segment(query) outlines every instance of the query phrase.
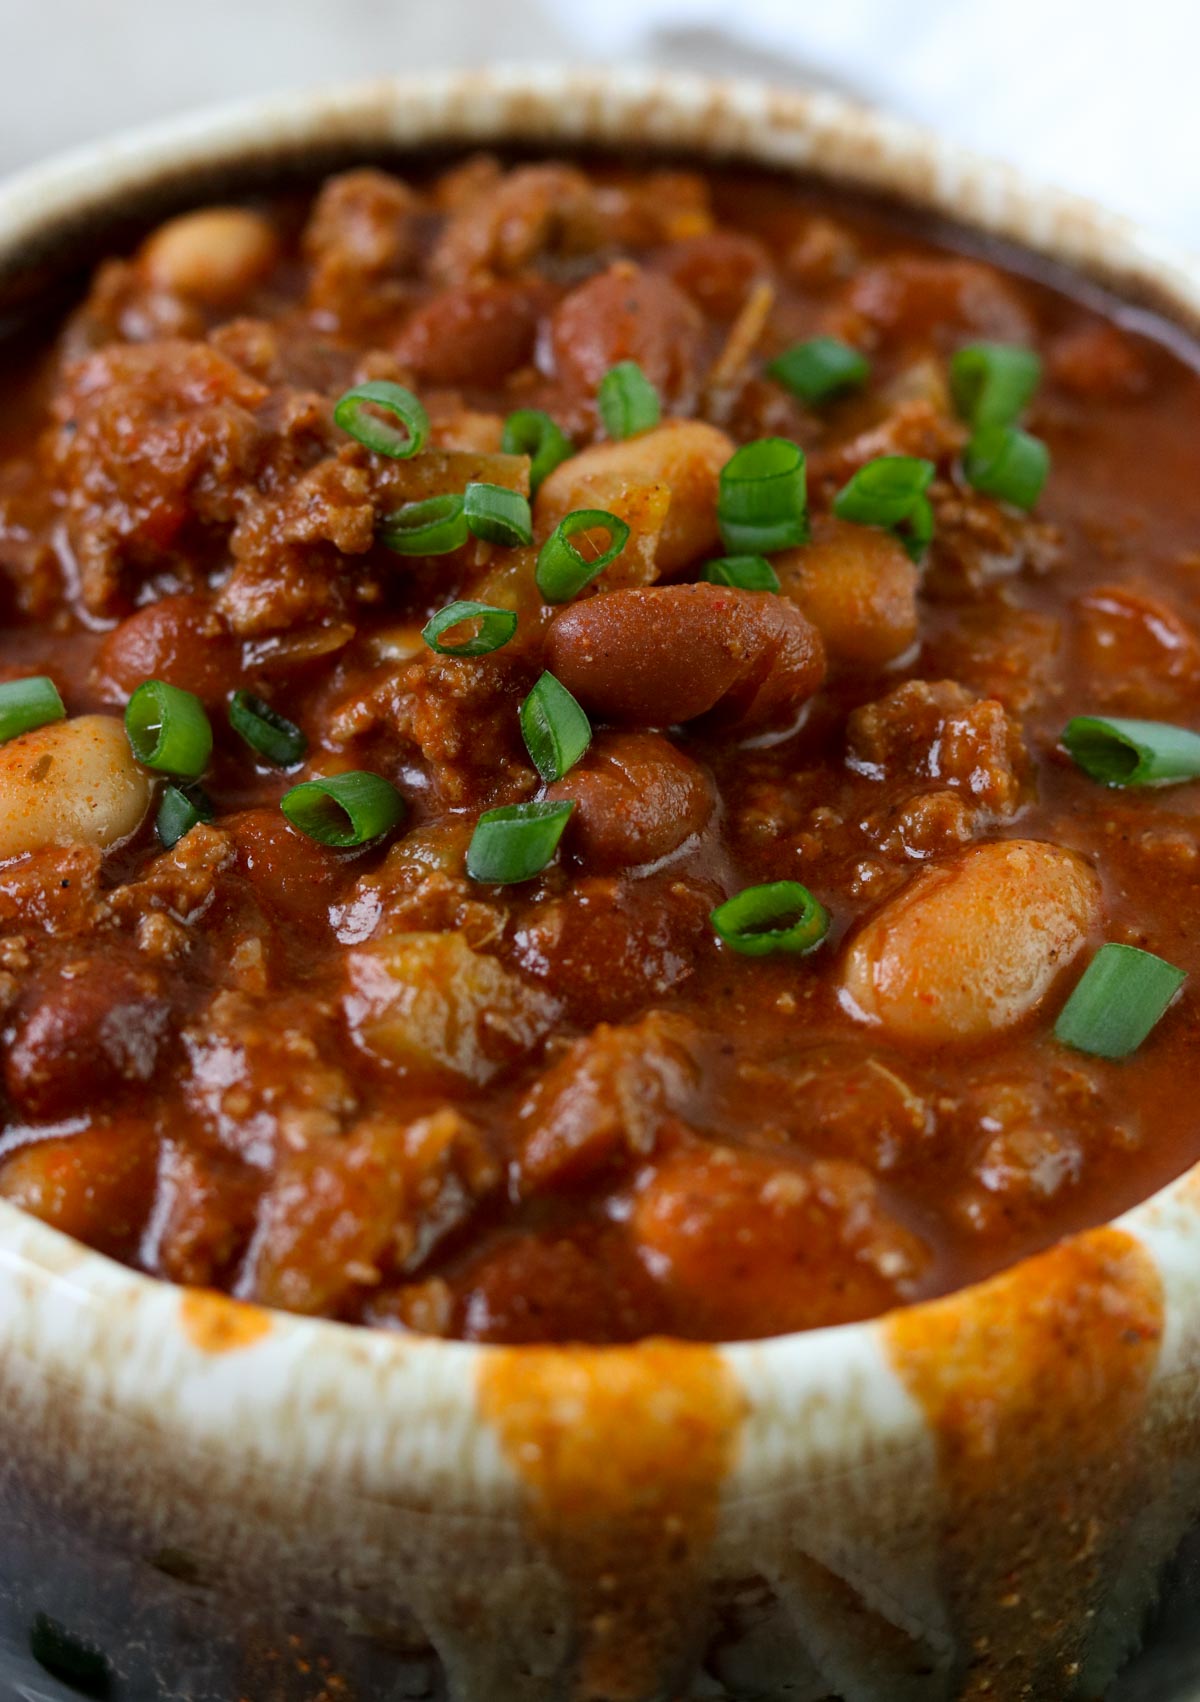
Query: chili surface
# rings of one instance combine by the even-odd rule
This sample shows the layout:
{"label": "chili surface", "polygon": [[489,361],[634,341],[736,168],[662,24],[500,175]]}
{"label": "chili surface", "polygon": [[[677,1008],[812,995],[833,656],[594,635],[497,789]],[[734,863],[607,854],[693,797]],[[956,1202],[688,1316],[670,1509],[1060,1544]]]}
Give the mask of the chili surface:
{"label": "chili surface", "polygon": [[68,718],[39,687],[15,711],[44,721],[0,744],[0,992],[4,1021],[0,1194],[85,1242],[152,1273],[298,1311],[484,1341],[753,1337],[856,1318],[972,1280],[1137,1201],[1200,1156],[1194,982],[1150,973],[1164,1009],[1124,1057],[1099,1056],[1095,1012],[1062,1009],[1103,944],[1138,947],[1192,978],[1200,964],[1200,784],[1105,787],[1061,742],[1073,717],[1119,717],[1200,729],[1200,380],[1185,338],[1084,286],[1071,290],[902,215],[758,174],[478,159],[433,176],[344,172],[308,198],[180,216],[97,270],[85,298],[46,346],[11,350],[0,400],[0,683],[49,676]]}

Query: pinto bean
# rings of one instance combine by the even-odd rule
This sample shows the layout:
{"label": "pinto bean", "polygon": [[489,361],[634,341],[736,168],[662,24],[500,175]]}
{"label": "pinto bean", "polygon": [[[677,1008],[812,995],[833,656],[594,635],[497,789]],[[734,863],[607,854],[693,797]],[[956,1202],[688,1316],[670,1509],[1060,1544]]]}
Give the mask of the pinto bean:
{"label": "pinto bean", "polygon": [[815,521],[812,543],[773,558],[783,590],[818,628],[829,657],[861,666],[880,667],[912,646],[917,634],[916,597],[919,575],[901,543],[884,531],[830,518]]}
{"label": "pinto bean", "polygon": [[749,728],[785,724],[821,685],[826,667],[820,635],[799,608],[773,593],[748,592],[706,584],[626,589],[587,599],[560,612],[552,622],[547,637],[548,666],[585,707],[611,720],[661,726],[687,722],[710,712],[725,727]]}
{"label": "pinto bean", "polygon": [[86,844],[107,848],[129,837],[144,819],[152,794],[152,782],[134,760],[121,722],[110,716],[92,715],[44,726],[0,746],[0,860],[57,845]]}
{"label": "pinto bean", "polygon": [[717,504],[720,471],[735,451],[733,441],[723,432],[705,422],[677,420],[628,440],[594,445],[560,465],[545,481],[538,492],[535,514],[539,536],[547,535],[567,513],[580,508],[602,508],[622,514],[621,497],[626,491],[664,485],[670,494],[669,506],[655,546],[655,564],[659,577],[670,578],[697,560],[720,549]]}
{"label": "pinto bean", "polygon": [[98,650],[93,670],[93,680],[106,700],[123,705],[136,687],[147,678],[157,678],[195,694],[210,707],[218,704],[238,685],[239,648],[206,597],[178,595],[161,599],[137,611],[107,635]]}
{"label": "pinto bean", "polygon": [[894,1038],[924,1045],[980,1041],[1021,1021],[1043,1001],[1062,971],[1078,954],[1101,915],[1101,892],[1097,876],[1079,854],[1047,843],[1016,840],[975,845],[944,865],[922,872],[857,933],[846,952],[841,971],[841,988],[855,1011]]}
{"label": "pinto bean", "polygon": [[230,305],[270,272],[278,259],[280,247],[277,231],[265,217],[246,209],[214,207],[185,214],[164,223],[147,240],[140,252],[139,264],[153,286],[216,307]]}
{"label": "pinto bean", "polygon": [[662,736],[652,733],[600,734],[582,762],[547,790],[547,797],[573,800],[576,806],[567,829],[567,843],[591,871],[610,872],[656,861],[678,849],[689,837],[700,832],[713,813],[715,792],[705,771]]}
{"label": "pinto bean", "polygon": [[642,270],[628,262],[621,262],[575,289],[557,308],[550,325],[550,345],[559,377],[574,389],[591,397],[607,371],[621,360],[635,360],[668,403],[675,403],[694,394],[702,349],[702,319],[692,301],[667,278]]}

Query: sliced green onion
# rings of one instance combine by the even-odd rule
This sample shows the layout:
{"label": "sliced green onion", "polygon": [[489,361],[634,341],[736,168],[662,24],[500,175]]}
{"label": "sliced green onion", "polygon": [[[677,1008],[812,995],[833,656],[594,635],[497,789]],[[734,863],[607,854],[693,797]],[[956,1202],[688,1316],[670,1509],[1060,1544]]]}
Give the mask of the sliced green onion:
{"label": "sliced green onion", "polygon": [[819,404],[841,392],[862,386],[870,375],[870,363],[862,353],[836,338],[821,336],[794,345],[767,364],[766,373],[804,402],[813,405]]}
{"label": "sliced green onion", "polygon": [[738,555],[712,559],[704,565],[701,578],[710,583],[748,590],[779,592],[780,580],[773,566],[762,555]]}
{"label": "sliced green onion", "polygon": [[494,809],[480,816],[468,848],[466,863],[468,875],[476,881],[489,884],[512,884],[531,879],[541,872],[553,858],[568,820],[575,806],[571,801],[554,802],[542,800]]}
{"label": "sliced green onion", "polygon": [[1060,740],[1077,766],[1093,779],[1111,787],[1132,787],[1165,784],[1200,777],[1200,733],[1161,722],[1093,717],[1075,717],[1066,725]]}
{"label": "sliced green onion", "polygon": [[[429,436],[430,423],[425,409],[417,397],[403,386],[387,381],[372,381],[355,387],[345,393],[334,407],[334,420],[338,426],[373,452],[397,459],[410,458],[419,452]],[[372,407],[390,415],[399,425],[394,425],[371,411]]]}
{"label": "sliced green onion", "polygon": [[934,464],[926,459],[904,456],[884,456],[872,460],[859,469],[833,499],[833,511],[839,517],[853,522],[885,528],[899,538],[914,561],[919,559],[933,535],[933,510],[925,493],[936,472]]}
{"label": "sliced green onion", "polygon": [[590,744],[592,731],[588,717],[573,695],[547,670],[541,676],[520,706],[519,719],[527,750],[542,779],[549,784],[561,779],[581,758]]}
{"label": "sliced green onion", "polygon": [[774,437],[755,441],[740,448],[719,473],[718,518],[722,539],[729,552],[765,554],[799,545],[808,539],[806,463],[803,451],[789,439]]}
{"label": "sliced green onion", "polygon": [[661,422],[661,406],[658,392],[636,361],[625,360],[612,367],[602,379],[597,392],[597,406],[609,439],[622,440],[651,430]]}
{"label": "sliced green onion", "polygon": [[386,834],[403,819],[406,809],[404,800],[391,783],[381,776],[366,771],[353,771],[331,777],[309,780],[294,787],[280,800],[280,808],[291,823],[309,837],[323,844],[341,848],[363,845]]}
{"label": "sliced green onion", "polygon": [[207,715],[198,698],[191,693],[159,680],[148,680],[136,689],[126,706],[125,727],[133,754],[143,765],[162,772],[194,778],[203,773],[212,752],[213,735]]}
{"label": "sliced green onion", "polygon": [[1041,360],[1033,350],[1022,346],[983,342],[958,349],[950,364],[950,386],[955,408],[974,431],[984,427],[1012,425],[1016,421],[1037,389],[1041,376]]}
{"label": "sliced green onion", "polygon": [[52,680],[46,676],[34,676],[0,683],[0,743],[23,733],[65,718],[66,711],[59,693]]}
{"label": "sliced green onion", "polygon": [[431,556],[449,553],[467,543],[469,532],[463,495],[455,493],[447,493],[422,500],[410,502],[382,517],[377,534],[387,547],[400,554],[416,556]]}
{"label": "sliced green onion", "polygon": [[1049,450],[1040,439],[1011,426],[988,426],[977,430],[969,441],[963,456],[963,472],[968,482],[976,489],[1026,511],[1033,507],[1046,481],[1050,464]]}
{"label": "sliced green onion", "polygon": [[272,765],[283,768],[292,766],[303,760],[308,748],[308,741],[302,730],[260,698],[243,689],[233,695],[228,712],[231,726],[254,751]]}
{"label": "sliced green onion", "polygon": [[825,937],[829,926],[829,914],[807,888],[797,882],[785,880],[746,888],[713,910],[710,919],[717,936],[736,952],[750,956],[762,956],[778,952],[805,954],[816,948]]}
{"label": "sliced green onion", "polygon": [[155,823],[157,835],[164,848],[169,850],[194,827],[200,823],[212,821],[214,814],[213,806],[207,796],[199,787],[168,784],[163,791]]}
{"label": "sliced green onion", "polygon": [[[536,571],[536,585],[546,601],[556,603],[570,600],[621,554],[630,536],[630,528],[623,520],[605,510],[576,510],[565,516],[544,543],[539,553]],[[605,548],[587,556],[571,540],[597,530],[604,531],[609,538]],[[588,539],[587,546],[591,551],[594,547]]]}
{"label": "sliced green onion", "polygon": [[531,458],[530,479],[531,491],[535,493],[545,478],[559,465],[574,454],[573,445],[549,414],[537,409],[522,409],[510,414],[504,424],[501,445],[503,453],[527,455]]}
{"label": "sliced green onion", "polygon": [[112,1668],[107,1658],[99,1649],[69,1632],[58,1622],[45,1613],[39,1612],[34,1617],[29,1634],[29,1648],[34,1660],[53,1677],[77,1693],[100,1699],[109,1696],[112,1681]]}
{"label": "sliced green onion", "polygon": [[464,511],[468,528],[476,536],[486,541],[507,547],[529,544],[532,540],[532,522],[529,501],[522,493],[495,484],[472,482],[467,485],[464,497]]}
{"label": "sliced green onion", "polygon": [[[509,642],[517,630],[518,618],[517,612],[473,601],[455,601],[435,614],[422,630],[422,638],[429,647],[439,654],[462,657],[478,657],[500,649]],[[442,635],[466,623],[475,624],[474,634],[456,643],[441,643]]]}
{"label": "sliced green onion", "polygon": [[1130,946],[1107,942],[1094,956],[1061,1012],[1055,1026],[1055,1038],[1065,1045],[1099,1057],[1118,1059],[1133,1053],[1144,1041],[1166,1011],[1187,978],[1186,973],[1153,954]]}

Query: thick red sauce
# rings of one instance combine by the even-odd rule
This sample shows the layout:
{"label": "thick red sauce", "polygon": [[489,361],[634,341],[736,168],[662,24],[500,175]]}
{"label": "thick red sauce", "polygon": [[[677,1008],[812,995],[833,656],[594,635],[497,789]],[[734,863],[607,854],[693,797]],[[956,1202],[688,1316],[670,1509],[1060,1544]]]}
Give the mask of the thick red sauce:
{"label": "thick red sauce", "polygon": [[[1054,1017],[1102,940],[1142,945],[1192,974],[1200,967],[1200,786],[1107,792],[1074,768],[1057,741],[1070,715],[1098,711],[1200,726],[1200,383],[1183,340],[1115,305],[1054,287],[878,210],[748,174],[500,166],[476,160],[431,181],[360,171],[243,220],[164,227],[130,258],[106,263],[52,345],[13,357],[0,405],[0,565],[6,584],[2,676],[51,673],[71,715],[117,715],[142,678],[164,678],[203,697],[217,736],[206,787],[216,815],[164,853],[146,819],[111,847],[87,829],[12,827],[42,733],[0,752],[0,989],[5,1011],[0,1193],[69,1233],[153,1273],[299,1311],[493,1341],[757,1336],[859,1317],[964,1283],[1135,1202],[1200,1156],[1200,1123],[1186,1092],[1198,1061],[1192,982],[1134,1057],[1114,1064],[1054,1041]],[[600,440],[595,385],[618,360],[637,359],[677,424],[622,446],[618,465],[565,462],[533,504],[538,541],[568,507],[610,507],[634,527],[623,558],[561,612],[537,596],[533,550],[472,544],[427,561],[395,556],[375,537],[378,518],[404,501],[484,480],[528,489],[528,461],[499,454],[503,418],[517,406],[548,409],[581,451]],[[585,702],[596,730],[591,753],[551,791],[577,803],[558,856],[537,880],[502,888],[470,881],[463,856],[479,812],[538,794],[516,708],[547,665]],[[945,372],[954,349],[982,339],[1035,346],[1045,373],[1025,422],[1051,449],[1050,482],[1030,516],[970,490]],[[766,435],[790,436],[807,450],[814,544],[775,558],[780,594],[686,589],[716,554],[716,475],[735,444]],[[407,799],[408,819],[384,844],[337,853],[291,829],[277,803],[297,778],[351,768],[385,774]],[[886,452],[932,458],[936,536],[918,573],[883,531],[830,520],[832,496],[859,465]],[[716,942],[708,913],[746,884],[801,880],[831,912],[830,936],[811,956],[742,957]],[[365,377],[411,385],[433,419],[432,448],[408,462],[372,456],[333,424],[333,402]],[[763,374],[780,349],[821,332],[863,349],[872,373],[862,391],[811,409]],[[424,620],[458,595],[518,609],[518,637],[479,660],[437,658],[420,640]],[[258,692],[308,734],[308,766],[288,775],[258,763],[226,725],[226,701],[238,686]],[[68,784],[58,754],[35,784]]]}

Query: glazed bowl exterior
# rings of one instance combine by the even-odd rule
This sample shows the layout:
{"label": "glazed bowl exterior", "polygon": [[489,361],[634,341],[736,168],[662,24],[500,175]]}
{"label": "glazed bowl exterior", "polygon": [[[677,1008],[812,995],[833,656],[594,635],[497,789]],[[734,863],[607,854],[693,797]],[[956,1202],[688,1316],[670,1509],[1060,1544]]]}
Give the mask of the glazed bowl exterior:
{"label": "glazed bowl exterior", "polygon": [[[30,1658],[29,1628],[41,1614],[105,1654],[114,1702],[362,1702],[446,1696],[457,1702],[784,1702],[935,1702],[1099,1697],[1136,1642],[1160,1575],[1200,1508],[1200,1176],[1190,1173],[1130,1213],[978,1287],[871,1322],[758,1343],[708,1347],[653,1340],[628,1348],[481,1348],[283,1316],[144,1279],[0,1203],[0,1663],[14,1695],[36,1701],[73,1695]],[[17,311],[121,224],[293,168],[435,146],[626,147],[756,163],[880,191],[1037,251],[1186,323],[1200,322],[1200,268],[1091,206],[1045,191],[911,128],[830,98],[653,74],[523,70],[428,77],[265,100],[86,150],[0,190],[0,305]]]}

